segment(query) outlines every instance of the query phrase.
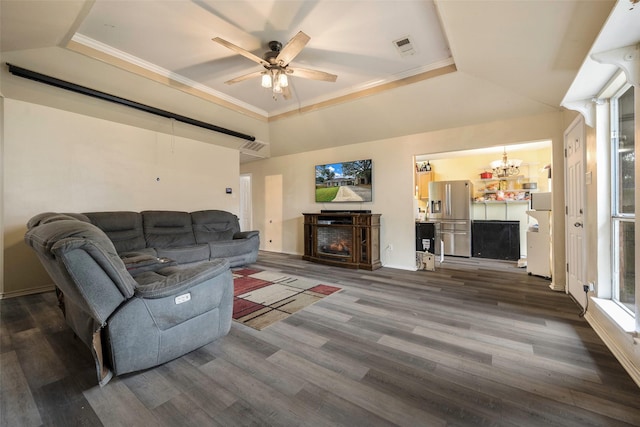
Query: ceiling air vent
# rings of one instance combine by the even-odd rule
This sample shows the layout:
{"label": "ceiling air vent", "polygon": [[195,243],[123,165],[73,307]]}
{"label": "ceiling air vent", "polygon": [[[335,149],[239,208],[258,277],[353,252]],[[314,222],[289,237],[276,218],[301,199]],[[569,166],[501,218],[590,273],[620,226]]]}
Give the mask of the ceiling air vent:
{"label": "ceiling air vent", "polygon": [[408,36],[394,41],[393,43],[396,48],[402,57],[403,56],[411,55],[415,54],[415,50]]}
{"label": "ceiling air vent", "polygon": [[266,144],[258,141],[248,141],[240,147],[241,152],[242,151],[248,151],[257,153],[258,152],[266,146]]}
{"label": "ceiling air vent", "polygon": [[270,151],[267,143],[262,142],[258,141],[247,141],[239,148],[240,154],[240,162],[243,163],[247,161],[262,159],[270,157]]}

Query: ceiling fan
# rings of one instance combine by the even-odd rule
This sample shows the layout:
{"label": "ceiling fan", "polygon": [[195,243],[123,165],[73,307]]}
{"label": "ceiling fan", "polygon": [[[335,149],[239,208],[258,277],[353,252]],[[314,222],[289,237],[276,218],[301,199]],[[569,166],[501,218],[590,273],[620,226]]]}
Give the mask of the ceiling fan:
{"label": "ceiling fan", "polygon": [[257,77],[261,77],[261,86],[272,89],[274,100],[281,93],[286,100],[290,98],[291,94],[289,88],[288,76],[292,76],[321,81],[336,82],[337,76],[326,72],[289,66],[290,62],[301,52],[311,38],[300,30],[284,47],[277,41],[271,41],[267,44],[271,50],[265,53],[261,58],[242,48],[221,38],[215,36],[212,40],[263,66],[265,70],[257,71],[234,78],[225,82],[227,84],[232,84]]}

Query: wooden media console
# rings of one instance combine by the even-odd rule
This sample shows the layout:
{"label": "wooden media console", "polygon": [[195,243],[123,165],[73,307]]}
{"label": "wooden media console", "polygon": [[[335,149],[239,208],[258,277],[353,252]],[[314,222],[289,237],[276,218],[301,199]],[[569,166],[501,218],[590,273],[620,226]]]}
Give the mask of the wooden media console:
{"label": "wooden media console", "polygon": [[380,214],[344,212],[334,212],[326,213],[304,213],[304,254],[302,258],[309,261],[348,268],[373,270],[381,267],[380,256]]}

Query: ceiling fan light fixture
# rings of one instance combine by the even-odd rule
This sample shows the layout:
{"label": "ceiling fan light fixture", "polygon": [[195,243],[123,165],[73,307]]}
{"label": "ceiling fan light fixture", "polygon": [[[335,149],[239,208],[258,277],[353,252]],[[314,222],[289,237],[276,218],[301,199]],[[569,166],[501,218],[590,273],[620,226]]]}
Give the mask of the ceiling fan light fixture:
{"label": "ceiling fan light fixture", "polygon": [[271,75],[265,72],[265,73],[262,74],[261,79],[261,86],[264,88],[271,88],[272,86],[272,79]]}
{"label": "ceiling fan light fixture", "polygon": [[280,88],[281,87],[287,87],[288,85],[288,78],[286,74],[284,72],[280,72],[278,76],[278,80]]}
{"label": "ceiling fan light fixture", "polygon": [[336,82],[337,76],[332,74],[317,70],[288,68],[291,61],[299,54],[309,41],[310,37],[300,30],[284,47],[280,42],[272,41],[268,44],[270,51],[264,53],[262,59],[251,52],[221,38],[216,36],[212,40],[264,67],[265,71],[251,73],[230,80],[224,83],[230,84],[237,83],[257,76],[261,77],[261,87],[271,90],[274,100],[278,99],[277,95],[282,94],[285,100],[290,99],[291,95],[287,74],[293,74],[306,79],[330,82]]}

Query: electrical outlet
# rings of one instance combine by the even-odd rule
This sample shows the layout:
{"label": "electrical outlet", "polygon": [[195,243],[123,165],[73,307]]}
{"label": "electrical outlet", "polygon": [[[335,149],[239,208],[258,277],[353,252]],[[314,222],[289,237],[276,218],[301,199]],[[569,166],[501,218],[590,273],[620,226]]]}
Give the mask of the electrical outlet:
{"label": "electrical outlet", "polygon": [[583,285],[583,290],[585,293],[590,292],[594,292],[595,288],[594,287],[594,283],[592,282],[588,282],[588,283]]}

